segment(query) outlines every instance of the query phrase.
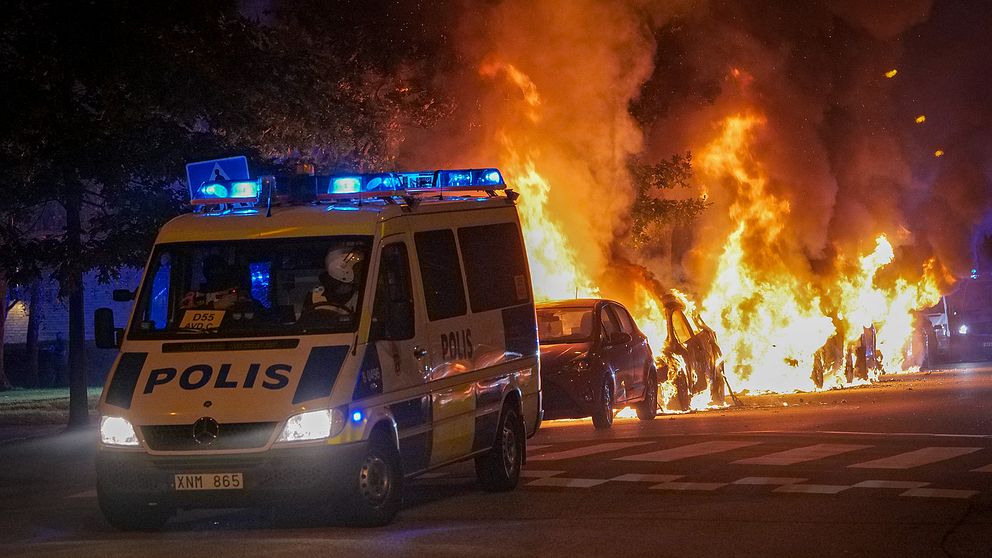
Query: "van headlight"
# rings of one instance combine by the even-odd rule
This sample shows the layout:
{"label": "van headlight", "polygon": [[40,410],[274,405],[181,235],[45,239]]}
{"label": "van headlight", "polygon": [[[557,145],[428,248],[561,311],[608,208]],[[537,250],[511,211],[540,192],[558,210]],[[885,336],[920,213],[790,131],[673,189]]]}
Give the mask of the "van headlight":
{"label": "van headlight", "polygon": [[276,442],[285,442],[308,441],[324,439],[335,436],[343,430],[345,420],[344,415],[339,409],[323,409],[319,410],[306,412],[289,417]]}
{"label": "van headlight", "polygon": [[127,446],[134,447],[139,445],[135,430],[131,423],[124,417],[102,416],[100,426],[100,434],[102,443],[111,446]]}

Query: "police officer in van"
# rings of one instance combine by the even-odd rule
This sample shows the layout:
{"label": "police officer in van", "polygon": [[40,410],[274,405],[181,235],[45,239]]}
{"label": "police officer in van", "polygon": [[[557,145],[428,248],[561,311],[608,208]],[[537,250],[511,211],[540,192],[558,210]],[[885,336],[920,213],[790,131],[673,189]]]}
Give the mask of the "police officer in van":
{"label": "police officer in van", "polygon": [[351,320],[357,306],[360,289],[358,283],[361,266],[365,260],[365,254],[357,247],[330,249],[324,259],[324,271],[319,274],[319,285],[313,288],[304,301],[300,321],[310,324],[338,323]]}

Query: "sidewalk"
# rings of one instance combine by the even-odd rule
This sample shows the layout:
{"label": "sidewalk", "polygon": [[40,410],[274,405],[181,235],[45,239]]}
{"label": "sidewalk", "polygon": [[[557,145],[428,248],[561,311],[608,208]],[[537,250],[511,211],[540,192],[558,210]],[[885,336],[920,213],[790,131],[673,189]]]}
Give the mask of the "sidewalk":
{"label": "sidewalk", "polygon": [[29,424],[27,425],[0,425],[0,452],[4,445],[34,438],[57,435],[65,431],[67,426],[60,424]]}

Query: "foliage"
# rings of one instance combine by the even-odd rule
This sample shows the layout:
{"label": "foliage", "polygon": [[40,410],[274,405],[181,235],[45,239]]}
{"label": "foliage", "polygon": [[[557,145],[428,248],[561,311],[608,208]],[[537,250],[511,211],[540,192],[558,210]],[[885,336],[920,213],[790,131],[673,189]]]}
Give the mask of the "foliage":
{"label": "foliage", "polygon": [[692,161],[690,151],[683,154],[674,154],[670,160],[663,160],[654,164],[647,164],[637,160],[630,161],[629,167],[636,190],[636,196],[631,212],[631,242],[635,248],[642,248],[651,241],[660,225],[687,225],[711,204],[702,196],[674,200],[660,197],[663,191],[678,188],[686,189],[691,187],[692,169]]}

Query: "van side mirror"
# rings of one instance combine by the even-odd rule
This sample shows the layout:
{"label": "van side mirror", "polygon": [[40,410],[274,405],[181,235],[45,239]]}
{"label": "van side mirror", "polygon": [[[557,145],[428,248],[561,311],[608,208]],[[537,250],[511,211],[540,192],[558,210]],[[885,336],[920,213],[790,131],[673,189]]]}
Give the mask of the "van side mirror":
{"label": "van side mirror", "polygon": [[135,296],[135,292],[127,289],[114,289],[112,295],[113,300],[117,302],[126,302],[134,300]]}
{"label": "van side mirror", "polygon": [[114,328],[114,320],[113,311],[109,308],[100,308],[94,311],[94,331],[95,343],[98,348],[107,349],[113,349],[121,347],[123,328]]}

